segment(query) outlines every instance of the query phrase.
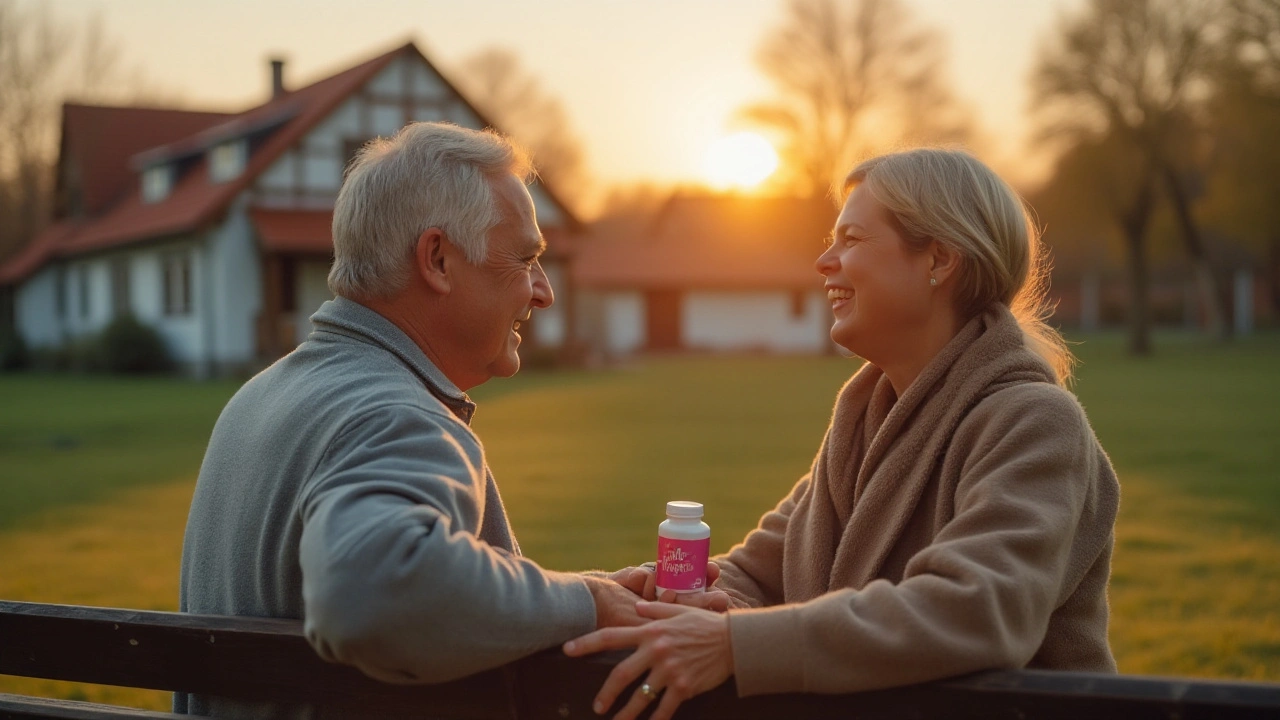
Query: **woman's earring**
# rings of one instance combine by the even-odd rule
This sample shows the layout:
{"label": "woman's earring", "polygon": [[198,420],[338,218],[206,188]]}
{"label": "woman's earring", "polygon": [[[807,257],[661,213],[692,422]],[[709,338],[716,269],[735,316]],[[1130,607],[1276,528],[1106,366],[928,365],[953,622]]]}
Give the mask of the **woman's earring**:
{"label": "woman's earring", "polygon": [[929,282],[930,286],[935,286],[937,285],[937,281],[935,277],[931,276],[930,277]]}

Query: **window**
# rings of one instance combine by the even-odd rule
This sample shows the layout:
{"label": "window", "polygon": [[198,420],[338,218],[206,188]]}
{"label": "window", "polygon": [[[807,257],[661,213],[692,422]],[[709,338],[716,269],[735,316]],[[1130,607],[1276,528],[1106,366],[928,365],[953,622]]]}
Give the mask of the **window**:
{"label": "window", "polygon": [[807,301],[807,293],[804,291],[793,291],[790,296],[790,309],[791,317],[795,319],[805,318]]}
{"label": "window", "polygon": [[88,318],[90,313],[90,278],[88,268],[81,266],[78,272],[78,287],[79,315],[83,318]]}
{"label": "window", "polygon": [[191,310],[191,261],[190,252],[179,251],[165,254],[162,258],[162,285],[164,314],[170,316],[180,316],[189,314]]}
{"label": "window", "polygon": [[117,317],[132,314],[130,295],[130,270],[128,258],[117,258],[112,261],[110,267],[112,316]]}
{"label": "window", "polygon": [[236,140],[216,145],[209,153],[210,180],[215,183],[227,181],[239,176],[243,171],[247,162],[247,143],[243,140]]}
{"label": "window", "polygon": [[58,265],[55,270],[54,279],[55,307],[56,316],[61,320],[66,318],[67,312],[67,302],[66,295],[67,291],[66,272],[66,267],[62,265]]}
{"label": "window", "polygon": [[359,151],[369,140],[363,140],[347,139],[343,141],[343,175],[345,179],[345,173],[350,169],[351,163]]}
{"label": "window", "polygon": [[169,195],[173,182],[173,167],[169,165],[161,165],[148,168],[143,172],[142,185],[142,198],[144,202],[150,203],[159,202]]}

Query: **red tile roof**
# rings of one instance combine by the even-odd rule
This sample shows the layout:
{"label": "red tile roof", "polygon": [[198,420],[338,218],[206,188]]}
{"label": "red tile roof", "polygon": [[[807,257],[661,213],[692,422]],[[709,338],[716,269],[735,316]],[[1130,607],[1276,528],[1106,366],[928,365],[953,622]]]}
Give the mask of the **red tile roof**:
{"label": "red tile roof", "polygon": [[[203,228],[219,220],[234,198],[289,148],[398,56],[409,54],[434,67],[411,42],[354,67],[240,114],[198,113],[130,108],[96,108],[68,105],[64,113],[63,150],[82,162],[87,219],[65,219],[46,229],[23,250],[0,267],[0,285],[21,280],[53,257],[63,257]],[[169,195],[161,202],[147,203],[141,199],[141,184],[132,165],[147,157],[183,155],[207,146],[212,140],[241,133],[246,129],[279,122],[284,123],[255,148],[242,175],[228,182],[211,182],[204,154],[182,173]],[[301,227],[286,234],[299,244],[304,236],[318,238],[319,234]],[[579,225],[571,212],[544,186],[553,201],[562,208],[571,228]],[[308,216],[306,228],[314,228],[319,219]],[[472,107],[483,123],[485,117]]]}
{"label": "red tile roof", "polygon": [[[276,252],[319,255],[332,255],[332,210],[291,210],[254,208],[249,211],[250,218],[263,249]],[[558,228],[546,228],[543,233],[549,247],[547,254],[552,260],[567,255],[571,249],[569,237]]]}
{"label": "red tile roof", "polygon": [[599,289],[800,289],[821,287],[821,279],[813,264],[822,250],[821,240],[831,231],[838,212],[829,201],[735,196],[676,196],[671,198],[649,223],[606,221],[597,224],[579,244],[574,269],[575,280],[583,286]]}
{"label": "red tile roof", "polygon": [[269,251],[328,255],[332,253],[332,210],[272,210],[255,208],[250,211],[250,217],[263,248]]}
{"label": "red tile roof", "polygon": [[215,125],[226,122],[234,114],[146,108],[89,106],[69,103],[63,106],[61,157],[64,163],[74,164],[79,172],[83,209],[88,216],[97,216],[121,198],[122,192],[138,182],[129,162],[133,156],[147,149],[192,135]]}

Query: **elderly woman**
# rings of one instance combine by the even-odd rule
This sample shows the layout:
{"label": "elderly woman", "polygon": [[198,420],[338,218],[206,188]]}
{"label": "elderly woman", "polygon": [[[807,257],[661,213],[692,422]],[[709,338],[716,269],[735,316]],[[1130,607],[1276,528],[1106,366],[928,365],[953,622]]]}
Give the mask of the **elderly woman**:
{"label": "elderly woman", "polygon": [[640,602],[638,612],[655,621],[640,627],[601,630],[564,644],[570,656],[633,646],[637,651],[617,666],[596,697],[596,712],[604,712],[631,681],[644,680],[616,717],[632,718],[657,699],[654,720],[670,718],[681,702],[734,676],[739,696],[787,692],[846,693],[914,683],[985,669],[1026,667],[1115,672],[1107,637],[1107,585],[1118,496],[1117,479],[1076,398],[1064,388],[1073,361],[1058,333],[1042,321],[1045,264],[1034,225],[1018,196],[986,166],[963,152],[921,148],[864,161],[847,176],[847,196],[829,247],[817,260],[834,314],[832,340],[867,361],[838,394],[831,422],[811,470],[741,543],[715,560],[722,571],[716,585],[731,601],[727,614],[704,609],[725,602],[724,594],[708,593],[697,606]]}

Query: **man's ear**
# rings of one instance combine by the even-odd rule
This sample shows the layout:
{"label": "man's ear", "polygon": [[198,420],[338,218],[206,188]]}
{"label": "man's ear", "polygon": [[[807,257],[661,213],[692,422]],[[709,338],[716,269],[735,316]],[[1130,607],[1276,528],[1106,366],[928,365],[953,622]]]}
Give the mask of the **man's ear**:
{"label": "man's ear", "polygon": [[448,257],[446,236],[440,228],[430,227],[419,236],[414,253],[414,270],[432,290],[445,295],[450,291],[451,283],[450,275],[452,259]]}
{"label": "man's ear", "polygon": [[942,284],[950,277],[958,272],[962,259],[960,253],[951,246],[934,239],[929,250],[931,257],[931,277],[935,278],[938,284]]}

